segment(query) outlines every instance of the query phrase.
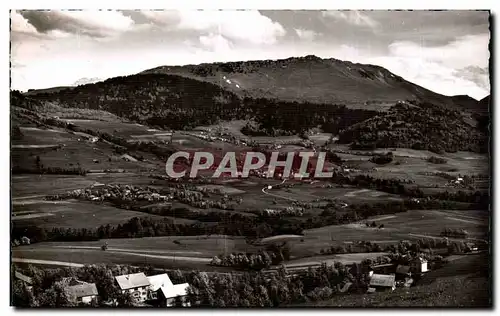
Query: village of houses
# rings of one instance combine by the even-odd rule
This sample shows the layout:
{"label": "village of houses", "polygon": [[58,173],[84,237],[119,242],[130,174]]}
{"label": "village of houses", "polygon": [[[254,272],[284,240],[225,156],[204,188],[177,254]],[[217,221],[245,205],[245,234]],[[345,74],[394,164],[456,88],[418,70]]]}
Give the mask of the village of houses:
{"label": "village of houses", "polygon": [[[135,306],[140,307],[190,307],[192,303],[187,299],[189,283],[173,284],[167,273],[148,276],[143,272],[135,273],[115,276],[114,280],[123,294],[129,293],[134,298]],[[391,291],[397,291],[397,288],[411,287],[414,277],[420,277],[429,271],[428,261],[420,257],[416,257],[407,265],[384,264],[365,266],[357,264],[353,264],[350,269],[351,274],[356,275],[363,274],[369,281],[368,293]],[[72,278],[63,278],[60,282],[72,303],[79,306],[95,304],[99,303],[99,294],[95,283],[88,283]],[[32,282],[31,278],[17,271],[15,271],[15,278],[21,281],[30,289]],[[338,292],[347,293],[352,283],[346,282]],[[109,302],[109,306],[118,306],[118,302]]]}
{"label": "village of houses", "polygon": [[[138,273],[114,276],[114,280],[123,294],[130,293],[134,300],[136,306],[151,307],[165,307],[180,306],[187,307],[191,305],[187,299],[189,283],[173,284],[169,277],[166,273],[151,276],[147,276],[142,272]],[[68,295],[69,300],[74,304],[80,306],[95,304],[99,303],[99,294],[95,283],[89,283],[78,280],[74,278],[63,278],[60,282]],[[15,278],[22,281],[29,290],[32,283],[31,278],[17,271],[15,271]],[[116,302],[109,302],[109,306],[116,306],[119,304]]]}

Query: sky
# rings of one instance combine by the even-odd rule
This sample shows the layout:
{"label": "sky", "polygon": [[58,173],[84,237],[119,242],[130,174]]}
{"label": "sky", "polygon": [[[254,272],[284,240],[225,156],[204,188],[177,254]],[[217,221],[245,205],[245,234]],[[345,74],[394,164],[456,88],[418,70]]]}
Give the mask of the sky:
{"label": "sky", "polygon": [[479,100],[489,94],[489,11],[322,11],[316,10],[284,11],[229,10],[181,11],[129,11],[125,10],[89,11],[11,11],[11,89],[26,90],[69,85],[137,73],[146,69],[164,65],[180,65],[213,62],[284,58],[309,55],[379,65],[408,80],[444,95],[468,95]]}

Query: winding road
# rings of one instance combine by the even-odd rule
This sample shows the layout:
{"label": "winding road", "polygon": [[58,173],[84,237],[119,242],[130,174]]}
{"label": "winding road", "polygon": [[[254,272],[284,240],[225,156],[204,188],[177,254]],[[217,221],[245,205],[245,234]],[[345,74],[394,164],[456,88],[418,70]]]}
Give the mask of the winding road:
{"label": "winding road", "polygon": [[[298,200],[290,198],[278,195],[267,192],[266,189],[268,189],[269,186],[264,186],[266,187],[262,188],[262,191],[264,194],[279,198],[284,199],[295,202]],[[279,184],[277,185],[281,185],[285,183],[286,179],[282,179],[284,180]],[[271,186],[270,186],[271,188],[273,187]]]}

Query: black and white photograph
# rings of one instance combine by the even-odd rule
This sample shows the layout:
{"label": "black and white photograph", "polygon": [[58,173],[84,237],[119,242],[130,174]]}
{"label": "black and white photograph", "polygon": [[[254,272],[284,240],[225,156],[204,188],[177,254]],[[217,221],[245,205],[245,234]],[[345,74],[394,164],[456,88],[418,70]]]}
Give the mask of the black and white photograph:
{"label": "black and white photograph", "polygon": [[9,266],[10,306],[16,309],[108,309],[305,308],[493,308],[492,107],[493,12],[485,8],[474,10],[281,10],[231,9],[84,10],[76,9],[10,9],[10,79],[8,116],[10,123],[10,209]]}

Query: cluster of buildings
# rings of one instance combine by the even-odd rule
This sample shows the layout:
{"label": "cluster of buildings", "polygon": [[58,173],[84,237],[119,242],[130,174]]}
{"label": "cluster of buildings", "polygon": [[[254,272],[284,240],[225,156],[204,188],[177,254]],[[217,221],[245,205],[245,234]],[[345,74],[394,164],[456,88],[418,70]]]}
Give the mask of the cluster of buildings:
{"label": "cluster of buildings", "polygon": [[[107,185],[99,183],[96,183],[89,188],[75,190],[68,193],[62,197],[67,197],[83,199],[95,201],[102,201],[110,199],[115,199],[119,198],[128,201],[139,201],[162,202],[173,199],[173,195],[166,196],[153,191],[149,188],[136,187],[127,185],[124,186],[120,185],[113,185],[111,184]],[[52,198],[57,199],[57,195]]]}
{"label": "cluster of buildings", "polygon": [[291,216],[303,216],[304,210],[302,207],[290,206],[288,206],[283,208],[277,209],[270,209],[268,208],[260,211],[268,216],[285,216],[283,215]]}
{"label": "cluster of buildings", "polygon": [[464,177],[460,176],[457,176],[456,178],[449,180],[449,182],[445,185],[452,187],[456,187],[461,188],[466,187],[469,182],[470,184],[470,179],[468,182]]}
{"label": "cluster of buildings", "polygon": [[[164,307],[181,306],[187,307],[191,305],[187,299],[189,283],[173,284],[167,273],[150,276],[146,276],[143,272],[116,276],[114,278],[122,294],[130,293],[137,305]],[[75,278],[64,278],[58,282],[65,290],[71,302],[78,305],[84,305],[97,304],[99,299],[99,294],[95,283],[89,283],[78,280]],[[22,281],[29,289],[33,283],[31,278],[16,271],[15,278]]]}
{"label": "cluster of buildings", "polygon": [[152,305],[170,307],[179,304],[183,306],[189,306],[189,302],[186,300],[188,293],[189,283],[173,284],[167,273],[151,276],[147,276],[143,273],[134,273],[136,274],[131,274],[116,276],[115,279],[123,294],[130,292],[138,304],[150,302]]}
{"label": "cluster of buildings", "polygon": [[412,276],[421,275],[429,270],[427,260],[418,257],[410,261],[408,265],[404,265],[384,264],[370,267],[367,272],[368,274],[369,282],[368,293],[371,293],[383,291],[394,291],[398,287],[410,287],[413,282]]}

